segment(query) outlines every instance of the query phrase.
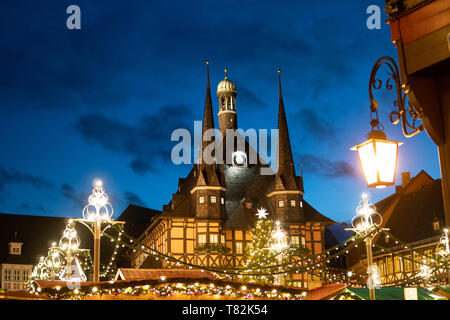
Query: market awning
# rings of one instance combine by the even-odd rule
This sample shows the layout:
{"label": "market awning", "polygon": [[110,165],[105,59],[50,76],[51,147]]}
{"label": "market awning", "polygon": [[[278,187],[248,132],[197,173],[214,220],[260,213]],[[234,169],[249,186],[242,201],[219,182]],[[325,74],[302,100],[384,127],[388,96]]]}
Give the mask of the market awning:
{"label": "market awning", "polygon": [[[375,290],[375,294],[376,300],[405,300],[404,287],[383,287]],[[354,298],[355,299],[370,300],[369,289],[365,288],[345,288],[334,298],[337,299],[347,297],[350,299]],[[436,293],[421,287],[417,287],[417,294],[418,300],[449,300],[446,298]]]}

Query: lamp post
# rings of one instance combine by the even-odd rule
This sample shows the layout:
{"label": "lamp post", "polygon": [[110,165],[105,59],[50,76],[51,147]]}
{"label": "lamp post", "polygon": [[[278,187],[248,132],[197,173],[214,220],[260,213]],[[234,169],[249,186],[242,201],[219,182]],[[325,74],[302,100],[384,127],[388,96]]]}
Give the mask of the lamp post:
{"label": "lamp post", "polygon": [[[356,210],[357,214],[352,220],[352,224],[353,228],[344,229],[355,232],[365,238],[368,267],[367,271],[369,275],[368,285],[370,296],[370,300],[375,300],[375,286],[380,284],[379,281],[378,268],[373,264],[372,249],[372,241],[374,236],[373,231],[375,227],[379,227],[382,223],[382,216],[376,212],[375,206],[369,203],[367,199],[367,195],[363,194],[362,200]],[[382,230],[389,230],[385,228]]]}
{"label": "lamp post", "polygon": [[398,124],[401,120],[403,134],[407,137],[411,137],[423,130],[423,125],[415,123],[420,121],[421,109],[416,109],[409,100],[406,106],[406,95],[409,91],[409,87],[401,83],[399,70],[395,60],[390,57],[382,57],[376,61],[371,73],[369,83],[370,114],[371,116],[370,124],[372,128],[371,132],[367,136],[368,140],[365,142],[350,149],[357,151],[365,178],[368,187],[384,188],[395,184],[395,175],[397,164],[398,147],[401,143],[387,139],[382,126],[378,118],[378,110],[379,104],[374,98],[372,90],[378,90],[382,88],[383,82],[376,76],[381,66],[387,66],[389,71],[385,86],[387,90],[391,90],[395,88],[396,95],[396,99],[393,104],[394,110],[390,112],[390,120],[392,124]]}
{"label": "lamp post", "polygon": [[[113,208],[109,201],[108,195],[106,193],[101,180],[97,180],[94,185],[91,196],[89,196],[88,203],[83,210],[83,219],[73,219],[73,220],[81,223],[86,226],[93,235],[94,239],[94,264],[93,281],[98,282],[100,273],[100,247],[101,233],[113,225],[118,224],[124,224],[125,222],[111,220],[113,213]],[[106,227],[102,231],[102,225],[106,223]]]}
{"label": "lamp post", "polygon": [[276,282],[279,286],[283,284],[283,277],[281,273],[282,267],[281,269],[281,265],[283,261],[283,256],[284,252],[288,247],[289,249],[289,238],[284,231],[281,226],[280,221],[276,221],[274,230],[273,230],[272,234],[272,238],[274,241],[271,246],[270,249],[275,252],[277,253],[277,257],[279,266],[279,272],[276,277]]}

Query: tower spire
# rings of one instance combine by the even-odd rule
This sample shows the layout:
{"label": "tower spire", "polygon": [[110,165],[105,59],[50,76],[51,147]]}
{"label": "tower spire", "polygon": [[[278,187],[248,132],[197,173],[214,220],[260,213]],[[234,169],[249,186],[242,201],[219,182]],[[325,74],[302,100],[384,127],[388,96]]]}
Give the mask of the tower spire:
{"label": "tower spire", "polygon": [[210,86],[209,65],[209,61],[206,61],[207,80],[207,84],[205,100],[204,114],[203,118],[202,131],[202,146],[200,151],[199,149],[199,159],[201,159],[201,168],[204,168],[205,164],[203,154],[206,147],[215,140],[213,136],[211,141],[204,141],[204,135],[206,131],[210,129],[214,129],[214,122],[212,110],[212,103]]}
{"label": "tower spire", "polygon": [[278,124],[279,135],[278,150],[278,166],[277,175],[283,175],[286,185],[288,189],[297,188],[295,181],[295,170],[293,160],[291,147],[286,116],[285,111],[283,98],[282,94],[281,73],[280,69],[278,69],[279,95],[279,101]]}

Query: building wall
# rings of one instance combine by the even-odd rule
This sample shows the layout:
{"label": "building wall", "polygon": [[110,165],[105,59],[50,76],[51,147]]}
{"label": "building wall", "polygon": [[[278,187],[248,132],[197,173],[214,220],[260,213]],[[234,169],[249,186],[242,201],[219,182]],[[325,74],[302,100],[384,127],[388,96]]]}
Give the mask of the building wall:
{"label": "building wall", "polygon": [[28,280],[31,275],[32,269],[32,265],[3,264],[1,264],[1,287],[10,291],[14,291],[25,290]]}
{"label": "building wall", "polygon": [[[224,230],[221,226],[220,221],[208,220],[199,220],[192,218],[173,218],[161,220],[143,234],[140,239],[146,245],[163,253],[168,254],[184,262],[203,266],[226,267],[241,267],[245,260],[245,250],[253,245],[250,230]],[[324,237],[325,225],[309,222],[305,224],[292,224],[287,228],[290,238],[299,245],[304,246],[313,254],[320,254],[324,249]],[[293,286],[312,288],[321,286],[323,282],[319,276],[320,271],[315,277],[308,274],[291,274],[289,278]],[[195,248],[205,243],[223,245],[231,250],[227,254],[215,254],[195,253]],[[132,266],[138,269],[149,255],[136,251],[132,256]],[[177,267],[177,265],[161,260],[162,267]]]}
{"label": "building wall", "polygon": [[[400,256],[391,256],[389,253],[375,256],[373,257],[374,263],[379,267],[380,279],[382,284],[387,284],[414,277],[419,271],[420,273],[422,264],[406,260],[405,258],[414,260],[415,261],[422,261],[423,257],[420,253],[424,254],[431,257],[436,257],[437,253],[436,248],[439,242],[433,242],[425,245],[413,247],[407,250],[402,250],[394,251]],[[443,269],[438,272],[437,277],[445,280],[446,276],[445,270]],[[431,258],[426,258],[425,262],[428,264],[432,263]],[[433,275],[434,278],[437,275]]]}

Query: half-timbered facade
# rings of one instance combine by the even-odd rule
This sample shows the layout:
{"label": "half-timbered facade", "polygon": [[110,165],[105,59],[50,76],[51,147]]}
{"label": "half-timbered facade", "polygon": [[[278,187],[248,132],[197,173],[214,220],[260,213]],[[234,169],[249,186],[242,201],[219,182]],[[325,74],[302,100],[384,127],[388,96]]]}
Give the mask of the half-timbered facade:
{"label": "half-timbered facade", "polygon": [[[390,284],[396,285],[401,281],[411,281],[421,273],[422,261],[428,265],[432,265],[442,247],[438,246],[442,235],[445,222],[441,184],[441,179],[435,180],[423,170],[417,176],[411,179],[409,173],[402,173],[402,185],[396,187],[396,193],[375,204],[377,210],[383,217],[383,228],[388,228],[390,233],[399,240],[394,240],[382,234],[375,238],[375,243],[389,250],[380,249],[375,246],[373,250],[373,262],[378,266],[381,283],[385,285]],[[447,275],[444,269],[439,269],[431,275],[430,280],[437,282],[446,281]],[[352,268],[364,274],[367,267],[367,261],[361,247],[362,260]],[[388,250],[395,253],[391,254]],[[427,255],[425,259],[423,254]]]}

